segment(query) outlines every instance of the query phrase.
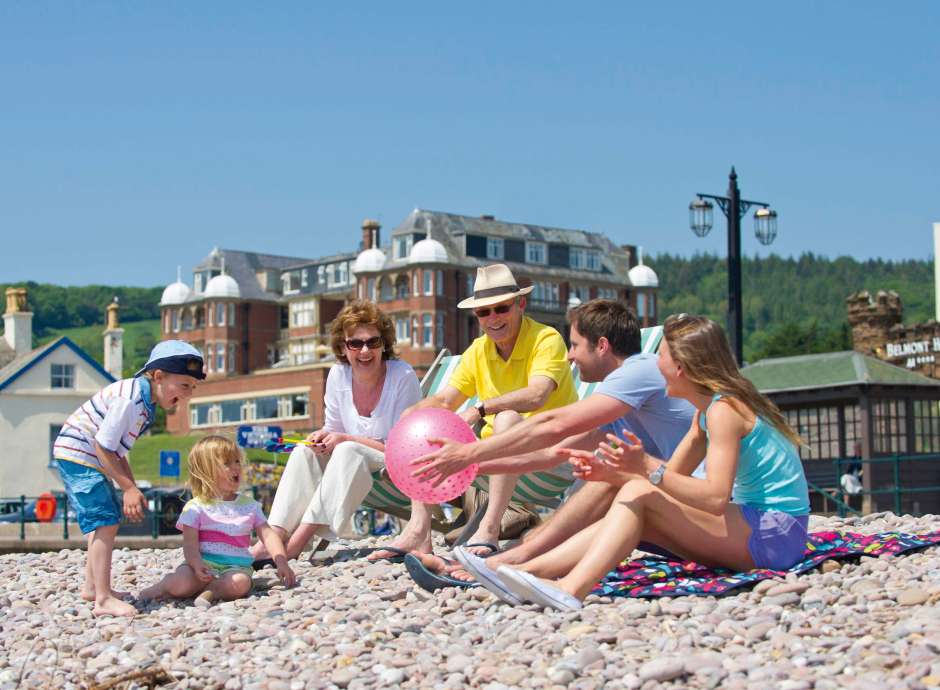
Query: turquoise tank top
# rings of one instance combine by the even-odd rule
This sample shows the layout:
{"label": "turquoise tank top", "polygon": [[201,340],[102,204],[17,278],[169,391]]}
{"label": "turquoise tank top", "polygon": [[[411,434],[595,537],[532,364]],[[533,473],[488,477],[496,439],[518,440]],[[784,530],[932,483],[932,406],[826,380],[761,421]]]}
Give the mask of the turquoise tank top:
{"label": "turquoise tank top", "polygon": [[[808,488],[802,464],[796,447],[771,424],[757,415],[753,428],[740,442],[740,452],[734,490],[734,502],[763,510],[776,510],[798,516],[810,513]],[[714,403],[723,396],[719,393],[714,395],[704,415],[700,415],[700,426],[707,436],[706,417]]]}

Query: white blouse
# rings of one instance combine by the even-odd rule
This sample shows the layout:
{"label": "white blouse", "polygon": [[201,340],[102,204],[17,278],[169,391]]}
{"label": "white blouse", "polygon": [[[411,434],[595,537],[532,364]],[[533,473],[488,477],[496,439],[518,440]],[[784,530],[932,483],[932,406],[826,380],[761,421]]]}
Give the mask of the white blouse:
{"label": "white blouse", "polygon": [[386,373],[381,396],[370,417],[358,414],[353,398],[351,365],[338,363],[332,367],[327,378],[325,397],[325,421],[322,429],[384,441],[404,410],[421,400],[421,393],[418,378],[410,365],[400,360],[386,360]]}

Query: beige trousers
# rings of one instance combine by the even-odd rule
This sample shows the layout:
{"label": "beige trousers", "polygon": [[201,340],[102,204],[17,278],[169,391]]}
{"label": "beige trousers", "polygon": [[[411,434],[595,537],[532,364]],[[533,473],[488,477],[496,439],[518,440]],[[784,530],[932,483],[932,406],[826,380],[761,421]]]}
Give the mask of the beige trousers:
{"label": "beige trousers", "polygon": [[341,537],[353,537],[352,516],[373,487],[372,473],[384,467],[384,456],[382,452],[356,442],[348,441],[337,445],[329,458],[320,458],[307,446],[297,445],[291,453],[275,494],[269,517],[269,524],[282,528],[291,534],[301,522],[320,526],[316,533],[318,537],[331,540]]}

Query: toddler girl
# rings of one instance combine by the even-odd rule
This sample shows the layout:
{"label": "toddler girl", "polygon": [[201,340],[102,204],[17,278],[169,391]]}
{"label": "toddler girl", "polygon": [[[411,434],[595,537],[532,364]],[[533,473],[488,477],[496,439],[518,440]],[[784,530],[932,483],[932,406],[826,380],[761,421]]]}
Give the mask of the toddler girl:
{"label": "toddler girl", "polygon": [[158,582],[139,593],[141,601],[163,597],[186,598],[196,596],[209,602],[218,599],[231,600],[246,596],[252,588],[252,557],[248,550],[252,530],[255,530],[274,560],[280,580],[288,587],[295,585],[296,578],[287,561],[282,540],[268,524],[259,504],[250,495],[239,493],[243,467],[240,449],[230,439],[220,436],[207,436],[196,443],[189,455],[190,481],[193,497],[184,507],[177,524],[183,535],[184,564]]}

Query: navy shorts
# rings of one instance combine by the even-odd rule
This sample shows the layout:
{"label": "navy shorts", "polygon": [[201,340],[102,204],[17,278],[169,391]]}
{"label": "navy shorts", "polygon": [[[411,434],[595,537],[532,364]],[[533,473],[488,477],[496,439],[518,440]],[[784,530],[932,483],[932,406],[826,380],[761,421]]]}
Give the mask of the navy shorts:
{"label": "navy shorts", "polygon": [[122,508],[110,479],[100,471],[85,465],[58,459],[56,463],[70,503],[74,507],[81,532],[86,535],[100,527],[120,524],[122,516]]}

